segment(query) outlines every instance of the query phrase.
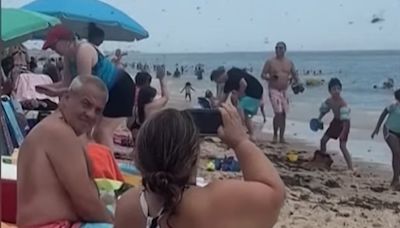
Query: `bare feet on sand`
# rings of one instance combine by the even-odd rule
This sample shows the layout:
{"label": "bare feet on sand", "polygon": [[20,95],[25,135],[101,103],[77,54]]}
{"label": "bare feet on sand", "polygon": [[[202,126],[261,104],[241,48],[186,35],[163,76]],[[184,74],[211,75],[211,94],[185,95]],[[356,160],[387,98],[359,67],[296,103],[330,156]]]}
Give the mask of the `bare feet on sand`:
{"label": "bare feet on sand", "polygon": [[283,138],[282,137],[279,141],[280,144],[290,144]]}
{"label": "bare feet on sand", "polygon": [[400,191],[400,181],[396,180],[398,181],[393,180],[391,184],[391,186],[392,190],[396,191]]}
{"label": "bare feet on sand", "polygon": [[278,143],[277,136],[273,136],[273,139],[271,143],[273,144],[277,144]]}

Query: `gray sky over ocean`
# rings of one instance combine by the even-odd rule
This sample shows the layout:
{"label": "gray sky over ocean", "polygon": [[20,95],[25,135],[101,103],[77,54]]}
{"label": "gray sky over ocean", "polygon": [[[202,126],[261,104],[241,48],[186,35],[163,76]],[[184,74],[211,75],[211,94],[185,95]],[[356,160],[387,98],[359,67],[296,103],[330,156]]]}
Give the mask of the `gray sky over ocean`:
{"label": "gray sky over ocean", "polygon": [[[320,0],[282,0],[278,1],[264,0],[124,0],[106,0],[106,2],[120,9],[131,16],[146,28],[150,34],[149,39],[133,43],[120,43],[108,42],[104,44],[103,49],[124,48],[146,52],[215,52],[238,51],[271,51],[277,41],[282,40],[286,41],[289,49],[294,50],[353,50],[400,49],[400,0],[332,0],[328,1]],[[30,0],[2,0],[2,7],[19,7],[32,1]],[[373,15],[382,17],[384,21],[372,24]],[[29,42],[30,46],[39,46],[38,42]]]}

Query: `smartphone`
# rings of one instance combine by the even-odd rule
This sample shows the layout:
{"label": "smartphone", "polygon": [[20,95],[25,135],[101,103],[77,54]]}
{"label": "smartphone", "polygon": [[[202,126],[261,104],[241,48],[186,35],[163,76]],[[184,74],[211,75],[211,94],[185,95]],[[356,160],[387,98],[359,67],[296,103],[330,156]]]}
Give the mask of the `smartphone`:
{"label": "smartphone", "polygon": [[220,111],[217,109],[188,109],[187,111],[191,114],[198,129],[199,129],[200,135],[217,135],[217,131],[220,126],[222,126],[222,119]]}

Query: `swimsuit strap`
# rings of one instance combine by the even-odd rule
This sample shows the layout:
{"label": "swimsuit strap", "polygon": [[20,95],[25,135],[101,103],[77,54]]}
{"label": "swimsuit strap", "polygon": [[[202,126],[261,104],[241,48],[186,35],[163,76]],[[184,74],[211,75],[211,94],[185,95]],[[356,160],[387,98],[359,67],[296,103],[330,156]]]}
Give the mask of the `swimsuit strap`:
{"label": "swimsuit strap", "polygon": [[144,194],[144,191],[142,191],[140,195],[140,204],[142,211],[142,212],[146,218],[146,228],[160,228],[158,221],[162,216],[164,212],[164,208],[161,208],[157,214],[157,216],[153,217],[150,216],[148,205]]}
{"label": "swimsuit strap", "polygon": [[[140,194],[140,206],[143,214],[146,218],[146,228],[160,228],[159,224],[158,223],[159,219],[164,215],[164,208],[161,208],[157,214],[157,216],[153,217],[150,216],[148,204],[145,197],[145,191],[142,191]],[[196,183],[189,183],[184,186],[183,190],[185,190],[193,186],[197,186]]]}

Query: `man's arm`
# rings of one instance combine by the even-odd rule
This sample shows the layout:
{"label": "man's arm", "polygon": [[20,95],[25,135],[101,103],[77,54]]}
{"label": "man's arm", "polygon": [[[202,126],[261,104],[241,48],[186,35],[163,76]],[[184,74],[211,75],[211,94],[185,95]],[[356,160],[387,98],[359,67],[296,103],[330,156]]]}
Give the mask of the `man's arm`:
{"label": "man's arm", "polygon": [[242,78],[239,83],[238,97],[241,98],[239,97],[245,96],[245,92],[247,87],[247,83],[244,78]]}
{"label": "man's arm", "polygon": [[101,222],[112,223],[112,218],[105,206],[101,201],[99,197],[98,192],[94,183],[90,177],[87,163],[86,152],[81,145],[80,141],[72,130],[65,128],[66,129],[54,128],[53,131],[48,133],[49,141],[47,155],[59,181],[71,199],[75,211],[84,222]]}
{"label": "man's arm", "polygon": [[78,75],[83,76],[87,76],[92,75],[92,68],[95,63],[94,62],[94,56],[97,56],[96,50],[91,46],[89,45],[85,45],[81,47],[80,47],[77,54],[76,61],[77,67],[77,71]]}
{"label": "man's arm", "polygon": [[291,61],[291,74],[294,80],[294,83],[300,83],[300,82],[297,71],[296,71],[294,63]]}
{"label": "man's arm", "polygon": [[270,74],[269,76],[270,68],[270,60],[268,60],[264,65],[261,76],[261,78],[268,81],[269,79],[270,81]]}

